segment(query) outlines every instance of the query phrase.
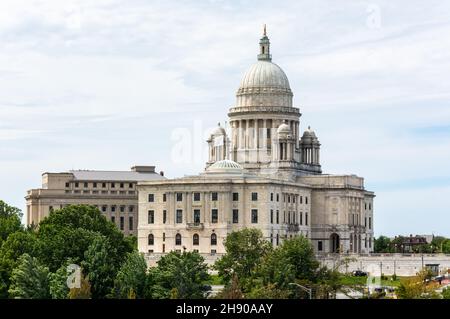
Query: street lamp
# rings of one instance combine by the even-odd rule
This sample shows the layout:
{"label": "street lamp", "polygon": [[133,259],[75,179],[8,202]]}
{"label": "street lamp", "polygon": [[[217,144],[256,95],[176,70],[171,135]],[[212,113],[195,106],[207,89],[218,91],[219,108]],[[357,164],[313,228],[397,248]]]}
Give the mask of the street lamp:
{"label": "street lamp", "polygon": [[308,288],[297,283],[289,283],[289,285],[294,285],[302,289],[308,293],[309,295],[309,299],[312,299],[312,289],[310,288]]}

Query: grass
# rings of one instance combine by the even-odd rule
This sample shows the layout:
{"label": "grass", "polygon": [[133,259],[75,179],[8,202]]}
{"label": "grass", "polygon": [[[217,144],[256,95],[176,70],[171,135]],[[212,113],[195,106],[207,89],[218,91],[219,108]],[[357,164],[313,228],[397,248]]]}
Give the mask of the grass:
{"label": "grass", "polygon": [[[348,275],[342,275],[340,278],[340,283],[344,286],[366,285],[367,285],[367,277],[365,276],[360,277]],[[409,278],[407,277],[401,277],[397,276],[396,280],[392,280],[392,277],[388,276],[386,281],[386,279],[381,280],[381,285],[383,286],[387,286],[398,287],[402,278]]]}

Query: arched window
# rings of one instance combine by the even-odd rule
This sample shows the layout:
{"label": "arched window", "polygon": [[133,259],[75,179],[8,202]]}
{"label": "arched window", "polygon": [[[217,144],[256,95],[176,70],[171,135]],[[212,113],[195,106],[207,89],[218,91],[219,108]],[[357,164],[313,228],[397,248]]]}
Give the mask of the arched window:
{"label": "arched window", "polygon": [[193,245],[198,246],[199,244],[199,236],[198,234],[194,234],[193,237]]}
{"label": "arched window", "polygon": [[211,236],[211,245],[217,245],[217,235],[213,233]]}
{"label": "arched window", "polygon": [[176,234],[175,239],[175,245],[181,245],[182,241],[182,239],[180,234]]}
{"label": "arched window", "polygon": [[149,234],[148,237],[148,245],[154,245],[154,236],[153,234]]}

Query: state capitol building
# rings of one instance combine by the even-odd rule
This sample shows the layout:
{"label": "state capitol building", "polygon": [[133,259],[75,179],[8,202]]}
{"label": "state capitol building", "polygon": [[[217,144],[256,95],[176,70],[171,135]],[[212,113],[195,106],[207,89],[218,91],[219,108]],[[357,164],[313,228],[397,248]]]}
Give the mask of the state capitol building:
{"label": "state capitol building", "polygon": [[260,229],[267,240],[275,246],[280,245],[284,239],[302,235],[310,239],[317,254],[332,253],[373,253],[373,203],[374,193],[364,188],[364,179],[355,175],[331,175],[322,173],[320,161],[320,143],[316,132],[300,124],[301,110],[293,105],[293,96],[286,73],[272,59],[269,39],[265,31],[260,41],[257,60],[244,74],[236,94],[236,104],[228,110],[229,130],[219,125],[208,138],[208,159],[204,171],[197,175],[169,179],[155,172],[154,167],[136,166],[129,172],[75,171],[60,173],[43,173],[43,188],[28,191],[27,198],[28,223],[37,223],[53,209],[76,203],[84,203],[96,206],[126,234],[138,235],[138,250],[148,256],[159,256],[173,250],[197,251],[203,255],[219,256],[225,252],[223,242],[227,235],[234,231],[250,227]]}

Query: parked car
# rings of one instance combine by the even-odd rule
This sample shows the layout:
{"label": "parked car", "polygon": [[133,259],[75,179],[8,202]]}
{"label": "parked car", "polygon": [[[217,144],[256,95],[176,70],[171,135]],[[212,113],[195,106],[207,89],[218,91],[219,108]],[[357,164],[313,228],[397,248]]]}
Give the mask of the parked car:
{"label": "parked car", "polygon": [[355,276],[367,276],[367,273],[363,271],[359,270],[356,270],[352,272],[352,275]]}

